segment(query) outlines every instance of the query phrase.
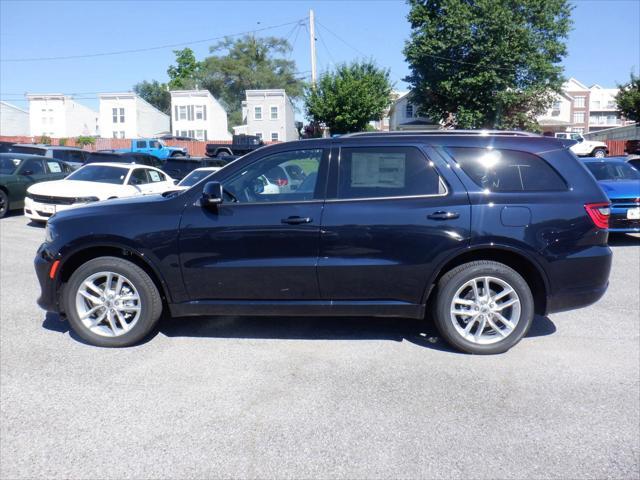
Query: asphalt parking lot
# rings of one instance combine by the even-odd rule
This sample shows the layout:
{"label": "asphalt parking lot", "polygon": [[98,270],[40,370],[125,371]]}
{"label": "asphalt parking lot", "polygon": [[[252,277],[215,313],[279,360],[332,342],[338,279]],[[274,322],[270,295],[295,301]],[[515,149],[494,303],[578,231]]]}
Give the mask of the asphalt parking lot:
{"label": "asphalt parking lot", "polygon": [[510,352],[499,356],[477,357],[453,352],[442,343],[431,326],[404,320],[210,318],[163,320],[158,335],[138,347],[116,350],[83,345],[55,315],[46,315],[35,303],[39,291],[31,261],[44,233],[18,214],[0,221],[0,478],[64,477],[69,478],[340,478],[639,478],[640,469],[640,238],[627,236],[614,239],[614,263],[609,291],[599,303],[586,309],[537,318],[530,334]]}

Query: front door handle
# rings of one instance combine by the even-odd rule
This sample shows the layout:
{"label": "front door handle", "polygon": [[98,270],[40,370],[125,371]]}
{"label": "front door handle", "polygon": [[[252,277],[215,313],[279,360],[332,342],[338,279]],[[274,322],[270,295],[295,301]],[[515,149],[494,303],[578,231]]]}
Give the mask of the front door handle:
{"label": "front door handle", "polygon": [[312,218],[308,217],[291,216],[280,221],[284,224],[295,225],[310,223],[314,220]]}
{"label": "front door handle", "polygon": [[460,216],[458,212],[444,211],[437,211],[433,213],[428,215],[427,218],[435,220],[447,220],[459,218],[459,216]]}

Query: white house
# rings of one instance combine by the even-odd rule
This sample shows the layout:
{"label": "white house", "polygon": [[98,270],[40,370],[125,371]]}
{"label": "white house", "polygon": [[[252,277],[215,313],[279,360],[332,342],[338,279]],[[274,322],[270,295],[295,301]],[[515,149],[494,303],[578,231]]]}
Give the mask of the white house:
{"label": "white house", "polygon": [[214,140],[230,140],[231,136],[228,130],[227,112],[211,94],[208,90],[177,90],[170,92],[171,96],[172,128],[174,135],[191,137],[201,141]]}
{"label": "white house", "polygon": [[27,94],[26,96],[29,101],[29,110],[30,132],[31,136],[47,135],[51,137],[60,138],[83,136],[94,136],[99,133],[98,122],[98,113],[82,104],[75,102],[71,96],[60,94]]}
{"label": "white house", "polygon": [[402,130],[436,130],[440,128],[439,124],[426,117],[419,116],[417,113],[417,107],[409,101],[409,92],[397,92],[397,97],[394,101],[389,112],[389,128],[391,131]]}
{"label": "white house", "polygon": [[548,135],[553,135],[554,133],[567,131],[572,126],[572,107],[573,97],[564,92],[560,94],[556,94],[553,102],[549,109],[543,114],[537,118],[537,120],[544,133]]}
{"label": "white house", "polygon": [[100,133],[103,138],[128,138],[153,137],[170,131],[170,117],[153,106],[133,92],[125,92],[121,93],[104,93],[99,95],[99,108],[100,112],[99,119]]}
{"label": "white house", "polygon": [[0,136],[29,136],[30,134],[29,113],[26,111],[18,107],[3,101],[0,101]]}
{"label": "white house", "polygon": [[285,141],[298,140],[299,134],[296,128],[294,108],[284,89],[266,89],[264,90],[245,90],[246,100],[242,102],[242,108],[243,126],[234,127],[235,133],[244,133],[257,136],[266,141]]}

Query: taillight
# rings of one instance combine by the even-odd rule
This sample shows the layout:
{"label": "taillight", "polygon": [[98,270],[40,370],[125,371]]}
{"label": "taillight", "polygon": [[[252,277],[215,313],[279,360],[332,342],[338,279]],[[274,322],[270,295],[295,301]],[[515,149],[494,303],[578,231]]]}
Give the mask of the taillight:
{"label": "taillight", "polygon": [[282,178],[278,178],[277,180],[277,184],[279,187],[283,187],[287,185],[288,183],[288,179]]}
{"label": "taillight", "polygon": [[596,227],[603,229],[608,229],[609,225],[610,211],[611,213],[610,204],[608,203],[588,203],[590,204],[585,204],[585,208],[591,219]]}

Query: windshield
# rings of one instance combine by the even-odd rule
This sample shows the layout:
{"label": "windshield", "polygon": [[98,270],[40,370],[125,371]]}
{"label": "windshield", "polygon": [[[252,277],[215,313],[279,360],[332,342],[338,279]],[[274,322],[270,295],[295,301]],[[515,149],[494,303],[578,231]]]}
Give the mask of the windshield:
{"label": "windshield", "polygon": [[109,166],[99,165],[89,165],[81,168],[67,177],[67,180],[87,181],[114,184],[123,184],[128,171],[127,169]]}
{"label": "windshield", "polygon": [[195,170],[182,179],[179,183],[178,186],[190,187],[194,185],[203,179],[207,177],[213,173],[218,170]]}
{"label": "windshield", "polygon": [[22,159],[6,157],[0,157],[0,174],[4,174],[11,175],[15,173],[22,162]]}
{"label": "windshield", "polygon": [[586,164],[590,171],[597,180],[602,181],[636,180],[640,180],[640,172],[630,165],[622,162],[612,163],[608,163],[602,162],[598,163],[590,162]]}

